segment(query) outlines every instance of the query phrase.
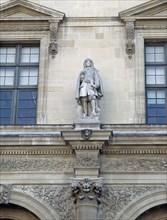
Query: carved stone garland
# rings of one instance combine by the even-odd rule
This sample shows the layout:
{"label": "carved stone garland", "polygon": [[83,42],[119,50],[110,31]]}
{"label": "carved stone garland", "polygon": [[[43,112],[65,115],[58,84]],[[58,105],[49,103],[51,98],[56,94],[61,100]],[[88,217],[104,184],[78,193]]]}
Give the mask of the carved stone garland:
{"label": "carved stone garland", "polygon": [[134,29],[134,22],[130,21],[128,22],[126,22],[126,52],[129,58],[131,59],[133,54],[135,53],[135,49],[134,36],[134,32],[135,34]]}
{"label": "carved stone garland", "polygon": [[57,33],[58,23],[54,22],[55,23],[50,23],[50,41],[49,48],[49,52],[52,56],[52,58],[54,58],[58,51],[57,38]]}

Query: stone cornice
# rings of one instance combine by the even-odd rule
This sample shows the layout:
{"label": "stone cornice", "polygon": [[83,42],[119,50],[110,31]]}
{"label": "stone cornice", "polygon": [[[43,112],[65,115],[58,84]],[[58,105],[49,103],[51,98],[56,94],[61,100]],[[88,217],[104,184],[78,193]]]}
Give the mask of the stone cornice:
{"label": "stone cornice", "polygon": [[143,148],[144,147],[133,146],[133,148],[128,148],[125,146],[121,146],[121,148],[117,147],[119,148],[114,147],[113,149],[111,148],[107,149],[103,149],[101,152],[102,154],[109,155],[141,155],[139,156],[144,155],[162,155],[167,156],[167,148],[165,147],[161,147],[157,146],[157,148],[150,146],[146,146]]}
{"label": "stone cornice", "polygon": [[[134,146],[138,147],[147,146],[159,146],[166,147],[167,139],[167,125],[132,125],[102,125],[100,130],[95,130],[87,129],[79,130],[75,130],[73,125],[37,125],[33,126],[1,126],[0,129],[0,142],[1,146],[5,147],[14,146],[22,146],[23,150],[27,146],[44,146],[56,146],[54,147],[63,146],[67,146],[71,145],[73,149],[101,149],[101,146],[105,145],[108,146]],[[83,136],[83,131],[87,130],[91,131],[89,136]]]}
{"label": "stone cornice", "polygon": [[49,155],[47,156],[52,155],[73,155],[74,153],[72,149],[66,148],[62,149],[64,148],[53,149],[49,148],[51,149],[43,149],[43,147],[37,148],[39,149],[27,148],[25,150],[23,145],[22,149],[14,147],[15,146],[11,146],[9,150],[9,146],[8,149],[5,148],[1,148],[0,153],[0,155]]}
{"label": "stone cornice", "polygon": [[71,141],[69,142],[72,147],[73,150],[98,150],[102,149],[103,144],[104,146],[104,141],[92,142],[91,141],[85,142],[87,141],[82,142],[76,141],[78,142],[74,141]]}
{"label": "stone cornice", "polygon": [[[98,130],[93,130],[89,129],[92,131],[92,134],[90,138],[89,137],[89,141],[104,141],[109,139],[112,134],[112,131],[110,130],[102,130],[104,129]],[[82,136],[82,132],[84,129],[80,130],[76,130],[66,131],[62,131],[62,134],[66,142],[67,141],[82,141],[84,140]]]}

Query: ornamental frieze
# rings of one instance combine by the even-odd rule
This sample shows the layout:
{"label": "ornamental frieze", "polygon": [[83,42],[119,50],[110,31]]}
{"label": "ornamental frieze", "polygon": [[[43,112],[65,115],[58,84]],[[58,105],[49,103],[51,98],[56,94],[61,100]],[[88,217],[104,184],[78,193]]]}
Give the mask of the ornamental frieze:
{"label": "ornamental frieze", "polygon": [[141,197],[149,193],[149,194],[155,192],[156,192],[161,190],[165,188],[162,186],[144,186],[146,185],[138,186],[134,185],[130,186],[124,186],[104,186],[103,189],[101,197],[101,203],[99,211],[99,219],[107,220],[110,219],[115,219],[115,218],[130,202],[134,201],[134,202],[138,200]]}
{"label": "ornamental frieze", "polygon": [[9,159],[5,158],[0,160],[0,171],[3,172],[7,172],[31,171],[39,171],[37,172],[44,171],[50,171],[73,172],[74,162],[75,161],[71,158],[66,158],[68,159],[63,158],[55,159],[52,158],[48,159],[42,158],[38,159],[34,158],[28,158],[16,159],[11,158]]}
{"label": "ornamental frieze", "polygon": [[1,25],[0,30],[1,31],[6,31],[4,32],[8,31],[6,32],[11,31],[17,31],[15,32],[20,31],[47,31],[49,30],[49,26],[46,26],[42,25],[44,26],[34,25],[4,25],[6,26]]}
{"label": "ornamental frieze", "polygon": [[61,220],[74,220],[74,215],[73,210],[74,212],[74,206],[73,199],[71,196],[71,188],[68,186],[57,186],[39,185],[19,185],[13,187],[13,191],[21,192],[26,194],[36,199],[41,202],[47,206],[49,206],[53,211],[59,215]]}
{"label": "ornamental frieze", "polygon": [[111,158],[109,159],[105,157],[102,157],[101,162],[101,172],[109,171],[112,172],[125,172],[123,171],[130,172],[155,172],[157,171],[166,172],[167,168],[167,158],[126,158]]}
{"label": "ornamental frieze", "polygon": [[139,30],[156,30],[167,29],[167,25],[145,25],[141,26],[143,25],[139,26],[140,25],[134,27],[136,28],[134,29]]}

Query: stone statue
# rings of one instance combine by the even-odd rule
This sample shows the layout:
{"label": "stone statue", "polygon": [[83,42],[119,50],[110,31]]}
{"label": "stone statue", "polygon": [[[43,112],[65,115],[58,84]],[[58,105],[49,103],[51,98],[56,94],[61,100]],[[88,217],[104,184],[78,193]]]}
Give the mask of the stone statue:
{"label": "stone statue", "polygon": [[84,66],[83,70],[80,73],[77,81],[76,98],[78,105],[81,105],[82,117],[93,117],[98,116],[100,112],[100,108],[99,101],[103,95],[102,87],[102,83],[99,75],[99,71],[95,68],[92,60],[90,59],[86,59],[84,62],[83,66]]}

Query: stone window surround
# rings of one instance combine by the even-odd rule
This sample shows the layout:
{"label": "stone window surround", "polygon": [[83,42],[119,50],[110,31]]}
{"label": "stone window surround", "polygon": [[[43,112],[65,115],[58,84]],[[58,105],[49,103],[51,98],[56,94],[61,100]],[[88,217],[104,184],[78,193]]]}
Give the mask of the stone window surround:
{"label": "stone window surround", "polygon": [[18,42],[22,42],[39,43],[40,45],[40,52],[39,71],[39,77],[38,90],[37,119],[37,124],[42,124],[46,123],[46,114],[47,92],[46,94],[47,88],[48,68],[48,61],[50,57],[49,54],[48,47],[49,43],[48,32],[36,32],[38,31],[22,34],[24,33],[20,31],[18,32],[12,32],[12,35],[7,32],[4,32],[1,37],[1,42],[6,42],[8,43],[13,42],[17,43]]}
{"label": "stone window surround", "polygon": [[136,111],[135,123],[145,124],[146,122],[146,115],[145,96],[145,67],[144,52],[145,40],[157,40],[157,42],[161,40],[166,38],[166,31],[165,29],[163,30],[140,30],[136,30],[135,33],[135,40],[136,44],[135,45],[136,49],[135,56],[135,94],[135,113]]}

